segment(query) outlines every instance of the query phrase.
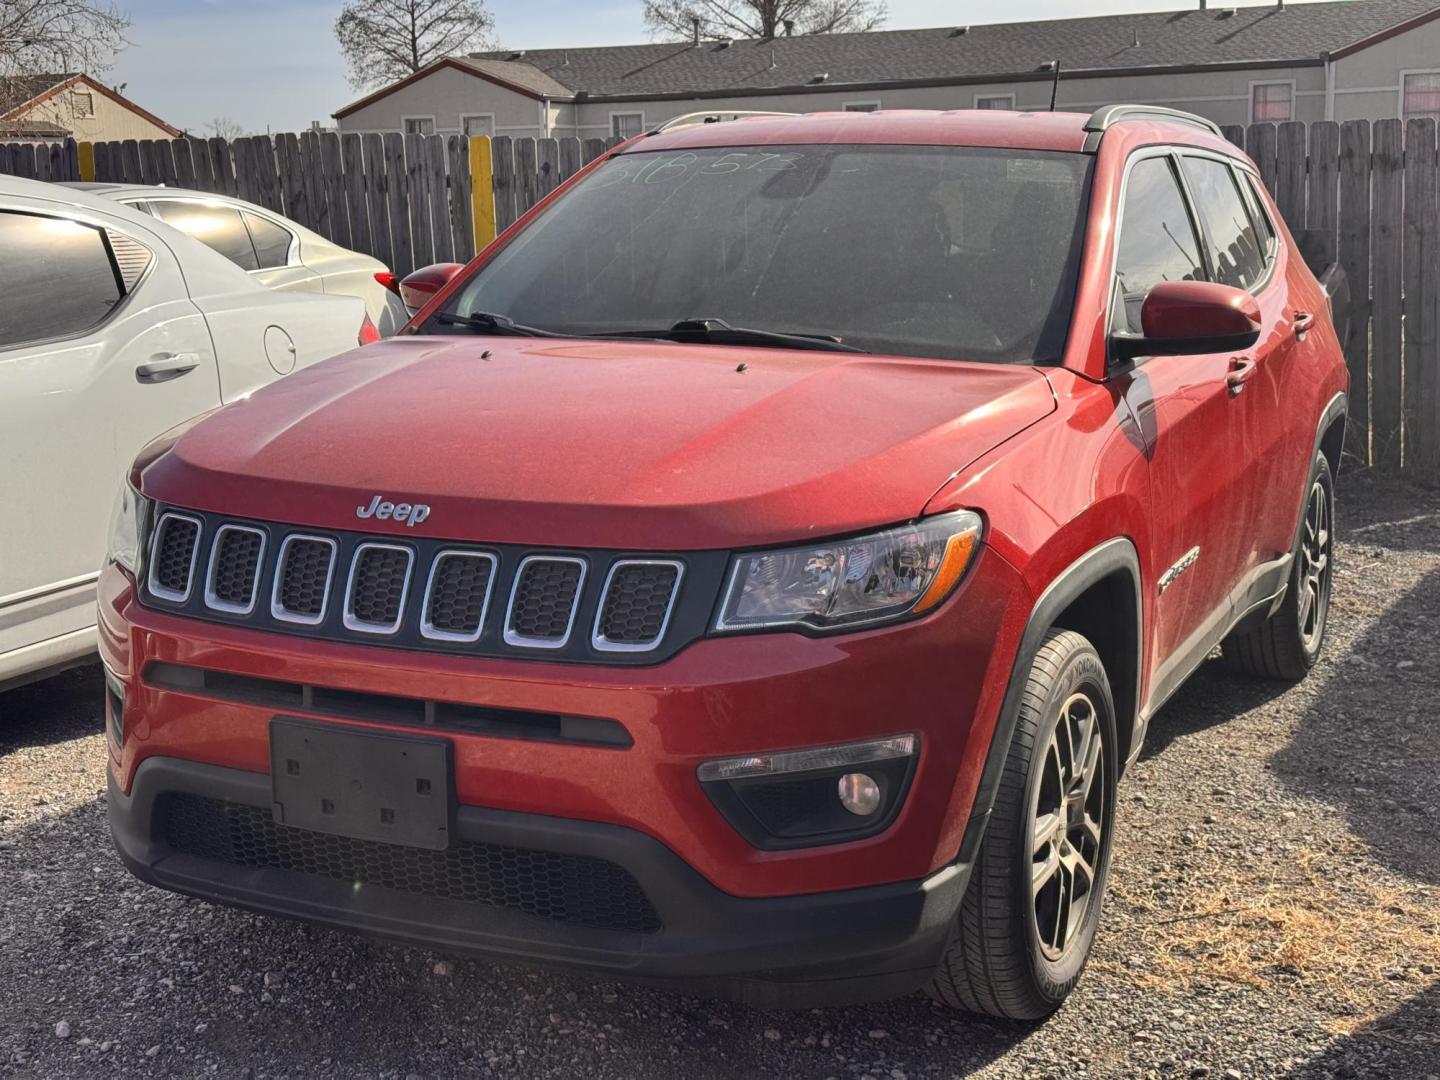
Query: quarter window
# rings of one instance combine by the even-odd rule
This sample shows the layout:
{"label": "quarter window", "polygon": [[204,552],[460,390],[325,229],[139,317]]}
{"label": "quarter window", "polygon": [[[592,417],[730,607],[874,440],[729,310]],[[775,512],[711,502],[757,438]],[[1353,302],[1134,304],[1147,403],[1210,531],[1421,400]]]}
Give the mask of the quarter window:
{"label": "quarter window", "polygon": [[1199,242],[1169,157],[1151,157],[1140,160],[1132,167],[1127,182],[1116,267],[1116,324],[1133,333],[1143,333],[1140,315],[1143,302],[1150,289],[1161,282],[1199,280],[1205,277]]}
{"label": "quarter window", "polygon": [[103,231],[69,219],[0,211],[0,274],[0,349],[83,333],[103,322],[126,293]]}
{"label": "quarter window", "polygon": [[231,207],[178,200],[152,200],[150,204],[154,212],[161,220],[187,234],[224,256],[242,269],[249,271],[258,269],[260,265],[248,231],[239,211]]}
{"label": "quarter window", "polygon": [[1429,118],[1440,120],[1440,72],[1407,74],[1404,79],[1404,107],[1403,114],[1405,119]]}
{"label": "quarter window", "polygon": [[1242,198],[1231,166],[1215,159],[1186,157],[1183,166],[1195,200],[1197,212],[1204,226],[1214,281],[1244,290],[1253,288],[1265,273],[1265,260],[1251,216]]}
{"label": "quarter window", "polygon": [[293,237],[288,230],[270,220],[245,210],[242,215],[253,242],[255,254],[259,269],[266,269],[286,266],[289,262],[289,254]]}
{"label": "quarter window", "polygon": [[1252,90],[1252,121],[1258,123],[1279,123],[1288,122],[1294,119],[1294,87],[1292,83],[1255,84]]}

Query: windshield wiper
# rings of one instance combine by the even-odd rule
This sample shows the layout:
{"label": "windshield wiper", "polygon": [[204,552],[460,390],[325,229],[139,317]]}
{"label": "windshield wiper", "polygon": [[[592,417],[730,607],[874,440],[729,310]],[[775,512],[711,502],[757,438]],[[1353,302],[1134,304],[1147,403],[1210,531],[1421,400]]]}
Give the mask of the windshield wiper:
{"label": "windshield wiper", "polygon": [[679,321],[664,331],[645,331],[619,332],[616,336],[662,338],[684,343],[691,342],[767,345],[792,349],[862,353],[866,350],[845,344],[837,337],[821,335],[782,332],[733,326],[720,318],[693,318]]}
{"label": "windshield wiper", "polygon": [[506,316],[485,312],[475,312],[465,315],[446,312],[437,312],[433,317],[439,322],[500,335],[532,337],[551,337],[556,338],[571,337],[575,335],[559,333],[517,323]]}

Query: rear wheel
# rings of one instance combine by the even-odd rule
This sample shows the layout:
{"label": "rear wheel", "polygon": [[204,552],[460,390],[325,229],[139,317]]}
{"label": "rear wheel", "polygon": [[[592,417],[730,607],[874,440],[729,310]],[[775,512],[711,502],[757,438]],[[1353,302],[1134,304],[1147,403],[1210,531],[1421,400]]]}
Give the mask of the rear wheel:
{"label": "rear wheel", "polygon": [[1334,524],[1334,489],[1331,471],[1323,452],[1318,454],[1312,465],[1299,541],[1286,594],[1279,609],[1259,626],[1247,632],[1229,635],[1222,644],[1223,656],[1231,670],[1254,677],[1297,682],[1307,674],[1318,659],[1323,646],[1330,605]]}
{"label": "rear wheel", "polygon": [[1090,642],[1075,632],[1055,630],[1046,637],[1030,671],[1000,788],[949,946],[928,989],[943,1004],[1012,1019],[1039,1019],[1057,1009],[1077,982],[1088,957],[1098,922],[1108,873],[1118,757],[1113,702],[1104,666]]}

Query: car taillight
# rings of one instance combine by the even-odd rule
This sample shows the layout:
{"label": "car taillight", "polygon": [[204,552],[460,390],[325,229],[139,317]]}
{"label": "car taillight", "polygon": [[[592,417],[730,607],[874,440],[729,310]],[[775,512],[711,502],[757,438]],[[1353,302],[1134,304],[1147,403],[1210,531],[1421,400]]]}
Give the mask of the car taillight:
{"label": "car taillight", "polygon": [[395,273],[388,271],[382,271],[374,273],[374,279],[388,290],[398,296],[400,293],[400,279]]}
{"label": "car taillight", "polygon": [[358,345],[364,346],[381,340],[381,334],[367,313],[363,319],[358,338]]}

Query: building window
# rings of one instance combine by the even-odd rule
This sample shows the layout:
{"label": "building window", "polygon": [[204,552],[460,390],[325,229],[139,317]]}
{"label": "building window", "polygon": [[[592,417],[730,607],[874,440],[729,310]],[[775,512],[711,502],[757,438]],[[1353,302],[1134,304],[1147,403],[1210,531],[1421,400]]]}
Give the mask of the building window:
{"label": "building window", "polygon": [[1015,95],[977,95],[975,99],[975,108],[979,110],[1013,110],[1015,106]]}
{"label": "building window", "polygon": [[435,122],[433,117],[402,117],[403,131],[407,134],[432,135],[435,130]]}
{"label": "building window", "polygon": [[1256,84],[1252,87],[1252,123],[1282,123],[1294,120],[1294,84],[1289,82],[1282,83]]}
{"label": "building window", "polygon": [[77,118],[89,118],[94,116],[94,108],[93,95],[89,92],[73,91],[71,96],[73,116]]}
{"label": "building window", "polygon": [[1405,74],[1404,84],[1403,118],[1407,120],[1425,118],[1440,120],[1440,72]]}
{"label": "building window", "polygon": [[881,110],[881,103],[878,101],[865,101],[863,102],[850,102],[843,105],[843,111],[850,112],[873,112]]}
{"label": "building window", "polygon": [[644,120],[643,113],[617,113],[611,115],[612,135],[617,138],[628,139],[641,134],[644,128]]}
{"label": "building window", "polygon": [[483,115],[467,115],[461,117],[461,125],[463,134],[468,137],[477,136],[494,136],[494,117],[488,113]]}

